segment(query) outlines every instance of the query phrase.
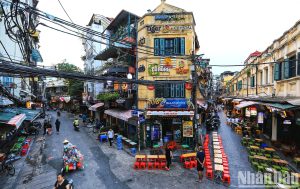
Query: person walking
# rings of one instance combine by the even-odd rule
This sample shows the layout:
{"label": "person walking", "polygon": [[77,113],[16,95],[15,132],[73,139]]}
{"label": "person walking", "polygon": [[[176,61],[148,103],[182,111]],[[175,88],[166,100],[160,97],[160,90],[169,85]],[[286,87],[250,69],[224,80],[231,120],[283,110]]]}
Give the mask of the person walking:
{"label": "person walking", "polygon": [[60,126],[60,121],[57,117],[55,124],[56,126],[56,130],[57,134],[59,134]]}
{"label": "person walking", "polygon": [[114,135],[114,131],[111,129],[109,129],[108,133],[108,137],[110,145],[111,147],[112,145],[112,143]]}
{"label": "person walking", "polygon": [[166,158],[167,162],[167,166],[166,169],[168,172],[170,170],[170,166],[172,162],[172,159],[173,155],[169,145],[167,145],[165,151]]}
{"label": "person walking", "polygon": [[44,131],[43,135],[46,135],[47,133],[48,121],[45,120],[43,125],[43,129]]}
{"label": "person walking", "polygon": [[198,178],[199,178],[198,182],[202,182],[203,178],[203,174],[205,159],[205,154],[201,145],[200,147],[199,145],[198,150],[198,151],[196,155],[197,164]]}

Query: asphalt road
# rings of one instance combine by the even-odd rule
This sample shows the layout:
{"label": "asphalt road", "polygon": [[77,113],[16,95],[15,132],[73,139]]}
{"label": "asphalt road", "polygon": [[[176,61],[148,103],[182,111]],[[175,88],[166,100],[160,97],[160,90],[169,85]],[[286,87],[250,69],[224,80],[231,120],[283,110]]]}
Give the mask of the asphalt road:
{"label": "asphalt road", "polygon": [[[73,117],[68,113],[62,113],[60,118],[59,118],[61,122],[60,133],[56,134],[55,128],[56,112],[50,112],[52,118],[53,132],[51,136],[47,136],[46,143],[44,151],[44,155],[43,162],[49,165],[58,171],[62,168],[62,159],[63,145],[62,143],[64,139],[67,139],[79,149],[84,156],[84,170],[78,170],[71,172],[67,173],[67,179],[73,179],[76,189],[98,188],[121,189],[125,189],[129,187],[126,184],[121,182],[112,172],[109,165],[109,160],[102,151],[99,147],[95,138],[91,138],[83,129],[79,132],[74,130],[72,125]],[[55,178],[52,179],[55,181]]]}

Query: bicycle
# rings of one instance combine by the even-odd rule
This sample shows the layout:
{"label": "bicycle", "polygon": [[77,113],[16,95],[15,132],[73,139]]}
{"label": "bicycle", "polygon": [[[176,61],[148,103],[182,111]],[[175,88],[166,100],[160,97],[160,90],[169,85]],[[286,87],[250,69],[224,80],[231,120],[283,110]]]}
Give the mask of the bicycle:
{"label": "bicycle", "polygon": [[1,165],[1,168],[0,172],[1,172],[5,173],[5,171],[7,175],[14,176],[15,172],[15,169],[13,164],[12,163],[13,160],[11,158],[7,159],[9,158],[5,158],[1,163],[0,161]]}

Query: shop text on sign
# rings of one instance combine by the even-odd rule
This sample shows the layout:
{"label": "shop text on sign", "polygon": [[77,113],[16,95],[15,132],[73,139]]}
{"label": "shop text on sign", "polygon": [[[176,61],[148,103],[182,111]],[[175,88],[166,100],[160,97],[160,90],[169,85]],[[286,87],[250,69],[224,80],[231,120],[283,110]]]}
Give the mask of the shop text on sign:
{"label": "shop text on sign", "polygon": [[161,66],[157,64],[151,64],[150,66],[149,64],[148,71],[149,75],[152,76],[158,76],[162,73],[168,73],[170,72],[170,68],[165,66]]}
{"label": "shop text on sign", "polygon": [[147,111],[147,115],[150,116],[192,116],[194,115],[194,111]]}

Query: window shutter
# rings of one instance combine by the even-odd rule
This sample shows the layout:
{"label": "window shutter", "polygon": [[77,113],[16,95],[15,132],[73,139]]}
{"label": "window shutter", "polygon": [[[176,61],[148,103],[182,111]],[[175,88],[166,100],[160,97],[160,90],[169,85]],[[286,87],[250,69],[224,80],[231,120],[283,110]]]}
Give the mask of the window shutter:
{"label": "window shutter", "polygon": [[181,48],[180,51],[180,55],[185,55],[185,38],[180,38],[181,42],[180,43]]}
{"label": "window shutter", "polygon": [[170,97],[174,98],[175,94],[175,84],[171,84],[171,93]]}
{"label": "window shutter", "polygon": [[160,38],[160,55],[163,56],[165,55],[165,39],[164,38]]}
{"label": "window shutter", "polygon": [[160,40],[157,38],[155,38],[154,41],[154,55],[157,56],[159,55],[159,44]]}
{"label": "window shutter", "polygon": [[274,79],[275,81],[280,80],[280,64],[279,63],[275,63],[274,70]]}
{"label": "window shutter", "polygon": [[173,39],[174,43],[174,54],[177,55],[179,54],[179,49],[178,48],[179,44],[178,46],[179,42],[179,38],[175,38]]}
{"label": "window shutter", "polygon": [[288,79],[289,77],[289,59],[285,59],[284,64],[284,79]]}
{"label": "window shutter", "polygon": [[298,52],[297,57],[297,75],[300,75],[300,52]]}

